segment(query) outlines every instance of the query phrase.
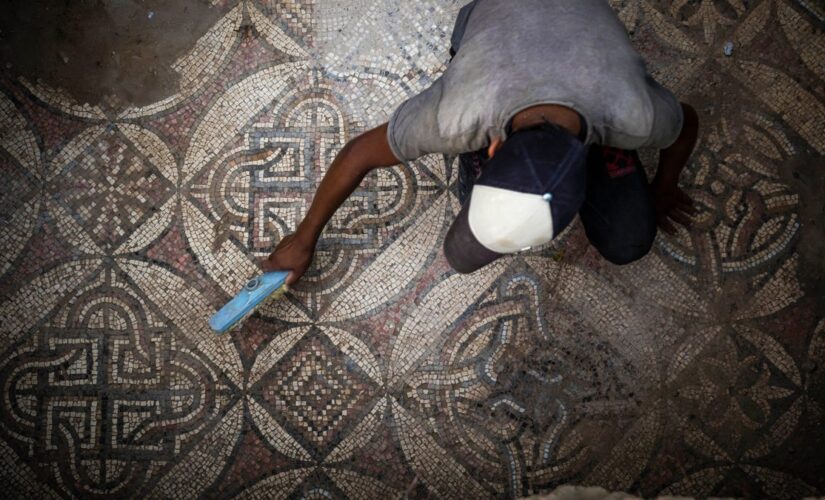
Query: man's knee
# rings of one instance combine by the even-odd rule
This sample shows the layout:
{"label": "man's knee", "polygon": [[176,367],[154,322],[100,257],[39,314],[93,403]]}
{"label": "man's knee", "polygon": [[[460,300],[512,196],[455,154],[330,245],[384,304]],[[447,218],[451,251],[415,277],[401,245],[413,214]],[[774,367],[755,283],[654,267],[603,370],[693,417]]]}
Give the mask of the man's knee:
{"label": "man's knee", "polygon": [[469,274],[476,270],[476,269],[466,264],[461,257],[460,252],[452,245],[446,244],[446,241],[443,250],[444,254],[448,263],[453,270],[461,274]]}
{"label": "man's knee", "polygon": [[655,236],[655,231],[653,237],[637,243],[631,244],[626,244],[600,248],[598,250],[603,257],[610,262],[616,265],[625,265],[631,263],[640,259],[650,252]]}

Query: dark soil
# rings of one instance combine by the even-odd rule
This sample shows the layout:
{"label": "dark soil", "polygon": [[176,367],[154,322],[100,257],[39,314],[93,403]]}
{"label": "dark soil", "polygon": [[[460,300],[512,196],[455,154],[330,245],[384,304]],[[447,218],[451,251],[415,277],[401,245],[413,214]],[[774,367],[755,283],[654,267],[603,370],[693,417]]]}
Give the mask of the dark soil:
{"label": "dark soil", "polygon": [[206,0],[4,0],[0,5],[0,62],[5,73],[15,77],[23,76],[31,81],[41,79],[51,86],[66,90],[78,101],[95,105],[106,99],[111,104],[145,105],[162,99],[176,92],[179,76],[171,67],[175,61],[193,47],[194,43],[214,24],[223,12]]}

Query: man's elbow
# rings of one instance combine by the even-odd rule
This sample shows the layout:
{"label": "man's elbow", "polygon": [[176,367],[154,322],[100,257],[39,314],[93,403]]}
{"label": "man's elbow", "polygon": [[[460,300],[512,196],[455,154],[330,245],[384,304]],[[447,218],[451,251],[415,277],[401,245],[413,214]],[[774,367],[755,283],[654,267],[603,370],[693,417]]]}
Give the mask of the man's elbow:
{"label": "man's elbow", "polygon": [[358,147],[359,147],[358,143],[361,137],[362,136],[357,136],[347,141],[344,145],[340,150],[338,154],[343,157],[347,157],[352,156],[355,151],[357,151]]}
{"label": "man's elbow", "polygon": [[348,141],[342,149],[340,154],[347,159],[348,163],[358,166],[365,174],[376,168],[393,166],[400,163],[395,157],[388,143],[386,135],[386,124],[385,124],[362,134]]}
{"label": "man's elbow", "polygon": [[345,164],[351,169],[357,170],[359,175],[367,175],[374,167],[368,160],[368,158],[364,151],[363,134],[349,140],[339,151],[336,159]]}

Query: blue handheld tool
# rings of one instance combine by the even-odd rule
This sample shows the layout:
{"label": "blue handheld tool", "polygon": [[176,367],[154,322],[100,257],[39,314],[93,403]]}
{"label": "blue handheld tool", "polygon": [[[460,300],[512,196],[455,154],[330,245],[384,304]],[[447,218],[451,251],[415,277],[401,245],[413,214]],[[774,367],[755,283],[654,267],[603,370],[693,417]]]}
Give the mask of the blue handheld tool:
{"label": "blue handheld tool", "polygon": [[210,324],[213,330],[220,334],[224,333],[240,323],[253,313],[255,308],[269,298],[274,298],[286,291],[285,281],[289,271],[275,271],[266,273],[249,280],[238,294],[211,317]]}

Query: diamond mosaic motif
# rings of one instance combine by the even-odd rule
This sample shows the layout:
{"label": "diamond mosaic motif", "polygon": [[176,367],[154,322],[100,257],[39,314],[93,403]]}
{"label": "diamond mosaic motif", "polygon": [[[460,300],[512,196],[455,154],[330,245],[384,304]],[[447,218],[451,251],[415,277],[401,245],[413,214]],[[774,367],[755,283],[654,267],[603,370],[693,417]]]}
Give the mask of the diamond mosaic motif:
{"label": "diamond mosaic motif", "polygon": [[357,411],[366,401],[375,396],[376,386],[368,377],[364,376],[352,361],[337,355],[337,349],[314,336],[308,341],[299,345],[274,371],[268,378],[271,385],[262,388],[265,399],[278,414],[286,415],[293,432],[307,436],[314,445],[321,447],[331,441],[357,417]]}

